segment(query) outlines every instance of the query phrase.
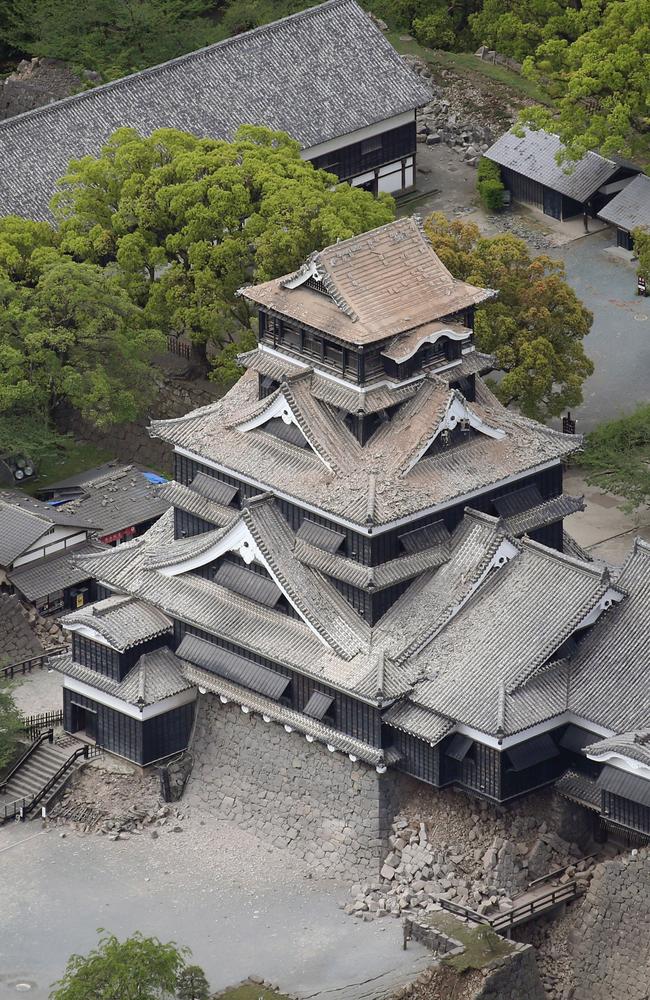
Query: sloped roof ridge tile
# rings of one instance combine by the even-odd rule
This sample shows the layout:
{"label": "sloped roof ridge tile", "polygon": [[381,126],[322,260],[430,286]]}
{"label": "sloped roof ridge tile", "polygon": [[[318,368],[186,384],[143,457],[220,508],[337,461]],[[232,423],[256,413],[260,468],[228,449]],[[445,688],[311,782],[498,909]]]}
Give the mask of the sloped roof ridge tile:
{"label": "sloped roof ridge tile", "polygon": [[[293,533],[277,510],[274,495],[258,497],[255,504],[242,509],[242,517],[255,541],[285,590],[311,625],[318,631],[333,650],[348,661],[362,650],[370,637],[359,634],[367,630],[359,619],[354,618],[355,630],[351,626],[351,608],[333,588],[321,584],[317,587],[310,570],[302,565],[293,555]],[[291,575],[287,574],[279,556],[281,551],[302,579],[298,587]],[[261,509],[270,523],[261,525],[255,515]],[[314,605],[314,599],[319,606],[317,611]]]}
{"label": "sloped roof ridge tile", "polygon": [[231,519],[224,525],[205,532],[177,539],[170,543],[166,541],[159,550],[155,549],[145,557],[143,565],[148,569],[157,569],[169,566],[200,555],[211,548],[226,535],[241,516],[240,512],[233,509]]}
{"label": "sloped roof ridge tile", "polygon": [[575,556],[569,555],[554,548],[548,546],[525,535],[521,540],[521,544],[527,548],[540,552],[551,559],[555,559],[562,563],[573,567],[584,572],[585,574],[598,579],[604,584],[610,585],[610,576],[608,568],[603,564],[598,564],[593,562],[587,562]]}

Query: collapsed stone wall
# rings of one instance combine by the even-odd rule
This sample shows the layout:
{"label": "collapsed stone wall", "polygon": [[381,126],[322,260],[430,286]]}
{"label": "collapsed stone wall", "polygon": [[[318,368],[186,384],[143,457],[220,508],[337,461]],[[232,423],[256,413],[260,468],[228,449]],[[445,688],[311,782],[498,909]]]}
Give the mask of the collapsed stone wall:
{"label": "collapsed stone wall", "polygon": [[387,844],[387,837],[397,804],[401,786],[390,771],[379,776],[374,767],[352,760],[345,754],[330,751],[320,742],[308,743],[300,733],[287,733],[281,725],[266,722],[258,715],[242,713],[237,704],[222,705],[218,697],[208,694],[200,698],[193,749],[194,765],[186,790],[187,803],[250,830],[277,847],[288,848],[299,859],[323,875],[354,878],[376,876]]}
{"label": "collapsed stone wall", "polygon": [[650,858],[650,847],[602,863],[596,868],[590,887],[568,938],[573,954],[574,982],[565,995],[576,1000],[646,1000],[650,993]]}
{"label": "collapsed stone wall", "polygon": [[539,792],[508,807],[497,806],[450,789],[435,790],[419,787],[403,803],[402,814],[395,819],[389,839],[390,849],[376,881],[352,885],[350,902],[346,904],[346,912],[366,920],[382,916],[434,911],[440,908],[440,900],[450,900],[484,915],[511,909],[513,897],[525,890],[528,882],[571,864],[560,882],[573,878],[584,885],[589,884],[594,862],[584,859],[584,845],[562,839],[540,816],[548,816],[550,824],[561,809],[554,801],[556,797],[552,791]]}

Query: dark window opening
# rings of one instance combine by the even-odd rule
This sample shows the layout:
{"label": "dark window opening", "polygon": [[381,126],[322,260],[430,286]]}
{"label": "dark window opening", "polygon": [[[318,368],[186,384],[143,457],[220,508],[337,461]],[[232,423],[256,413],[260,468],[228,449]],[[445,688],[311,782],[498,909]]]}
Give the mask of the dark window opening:
{"label": "dark window opening", "polygon": [[279,417],[273,418],[260,427],[259,429],[285,442],[306,450],[311,447],[298,426],[292,423],[287,424]]}

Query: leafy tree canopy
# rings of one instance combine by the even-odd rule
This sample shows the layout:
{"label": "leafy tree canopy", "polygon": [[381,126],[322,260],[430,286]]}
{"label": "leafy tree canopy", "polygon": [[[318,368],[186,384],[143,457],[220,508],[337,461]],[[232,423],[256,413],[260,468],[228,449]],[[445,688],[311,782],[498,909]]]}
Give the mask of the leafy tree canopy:
{"label": "leafy tree canopy", "polygon": [[642,404],[629,416],[602,424],[586,437],[584,449],[580,456],[580,465],[586,470],[588,482],[625,498],[625,508],[629,511],[638,506],[650,504],[650,404]]}
{"label": "leafy tree canopy", "polygon": [[525,110],[522,120],[558,133],[567,147],[566,154],[569,159],[579,159],[589,149],[598,149],[605,155],[617,153],[630,154],[631,131],[647,129],[650,119],[650,0],[612,0],[603,9],[597,0],[591,0],[571,16],[577,28],[567,37],[562,34],[551,34],[524,63],[524,73],[541,82],[556,99],[556,113],[539,107]]}
{"label": "leafy tree canopy", "polygon": [[133,303],[115,274],[94,264],[75,261],[56,246],[55,232],[45,225],[9,217],[0,221],[0,415],[13,421],[33,420],[38,413],[54,420],[61,406],[70,405],[78,409],[84,419],[99,427],[135,418],[147,404],[151,391],[149,360],[153,351],[164,346],[160,333],[146,325],[143,310]]}
{"label": "leafy tree canopy", "polygon": [[[13,702],[9,685],[0,681],[0,772],[10,763],[14,756],[18,738],[22,730],[22,719]],[[0,665],[2,660],[0,656]]]}
{"label": "leafy tree canopy", "polygon": [[62,979],[53,985],[49,1000],[132,1000],[164,1000],[175,997],[178,980],[186,967],[186,957],[190,954],[189,949],[171,943],[163,944],[156,938],[146,938],[138,931],[121,943],[115,936],[100,930],[101,936],[97,947],[86,956],[71,955]]}
{"label": "leafy tree canopy", "polygon": [[249,328],[251,316],[246,303],[236,292],[244,284],[266,280],[294,269],[313,250],[386,223],[394,218],[394,202],[387,194],[375,199],[368,193],[337,182],[334,177],[302,160],[298,144],[286,135],[256,126],[240,127],[233,142],[198,138],[173,130],[158,130],[146,139],[129,129],[118,130],[98,157],[73,161],[52,204],[60,224],[61,248],[81,261],[110,265],[135,303],[142,307],[149,323],[169,335],[187,335],[197,346],[203,361],[207,340],[221,347]]}
{"label": "leafy tree canopy", "polygon": [[83,4],[68,0],[11,0],[0,25],[3,41],[16,49],[30,54],[61,59],[78,66],[98,71],[108,78],[113,78],[154,65],[206,45],[224,35],[215,22],[203,16],[215,6],[203,0],[84,0]]}
{"label": "leafy tree canopy", "polygon": [[583,340],[591,328],[592,316],[565,281],[563,264],[545,256],[532,258],[524,241],[508,234],[482,238],[476,225],[446,219],[438,212],[425,220],[425,228],[436,252],[454,276],[481,287],[499,289],[498,298],[478,308],[475,321],[475,336],[478,349],[495,355],[498,367],[504,373],[494,390],[504,405],[515,404],[525,415],[545,421],[582,402],[582,383],[593,371],[593,365],[584,353]]}

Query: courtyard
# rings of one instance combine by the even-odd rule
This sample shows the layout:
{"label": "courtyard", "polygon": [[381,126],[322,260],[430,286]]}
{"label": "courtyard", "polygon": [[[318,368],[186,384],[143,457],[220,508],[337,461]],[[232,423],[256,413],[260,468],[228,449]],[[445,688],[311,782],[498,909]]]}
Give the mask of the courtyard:
{"label": "courtyard", "polygon": [[414,942],[403,952],[400,922],[390,917],[369,924],[345,915],[337,904],[346,897],[347,887],[309,877],[310,872],[297,869],[296,860],[231,825],[192,817],[179,832],[162,832],[155,841],[145,834],[114,842],[96,835],[62,834],[61,828],[42,830],[39,821],[0,828],[0,863],[2,886],[0,1000],[8,1000],[23,993],[37,1000],[47,1000],[50,984],[61,975],[71,952],[87,952],[97,941],[97,928],[103,927],[122,938],[136,930],[191,946],[194,960],[203,967],[212,989],[219,990],[256,974],[278,985],[280,991],[314,1000],[375,1000],[430,964],[430,953]]}

